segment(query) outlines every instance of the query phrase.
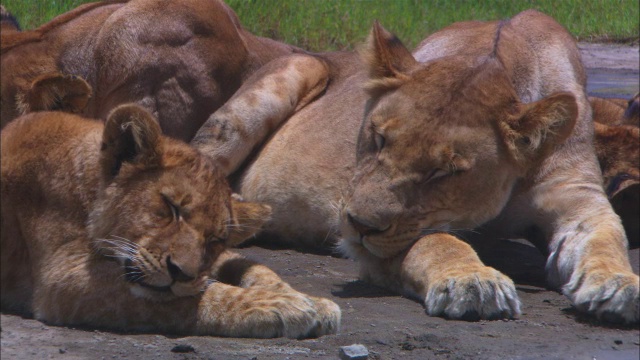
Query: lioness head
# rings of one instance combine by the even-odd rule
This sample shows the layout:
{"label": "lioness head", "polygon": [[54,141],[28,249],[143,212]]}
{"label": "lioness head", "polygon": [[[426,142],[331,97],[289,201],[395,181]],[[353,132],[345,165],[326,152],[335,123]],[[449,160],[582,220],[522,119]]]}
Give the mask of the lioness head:
{"label": "lioness head", "polygon": [[3,5],[0,5],[0,32],[3,34],[20,31],[20,26],[16,18],[9,12],[6,9]]}
{"label": "lioness head", "polygon": [[98,204],[90,214],[89,227],[92,243],[98,255],[114,258],[122,267],[123,278],[131,284],[134,295],[156,300],[197,294],[208,285],[208,273],[214,261],[225,248],[236,245],[254,234],[270,214],[270,208],[262,205],[242,202],[232,197],[230,189],[225,179],[210,160],[184,143],[162,136],[160,127],[147,111],[135,105],[123,105],[112,111],[105,125],[100,152],[101,182]]}
{"label": "lioness head", "polygon": [[366,88],[370,94],[357,144],[357,169],[352,184],[352,193],[341,214],[343,244],[348,252],[364,249],[379,257],[393,256],[406,249],[421,236],[430,232],[473,229],[498,215],[508,200],[514,184],[552,151],[554,146],[567,138],[575,125],[578,110],[574,96],[561,92],[529,105],[520,102],[499,58],[490,54],[483,58],[454,56],[419,64],[400,41],[376,23],[363,53],[369,67],[370,78]]}

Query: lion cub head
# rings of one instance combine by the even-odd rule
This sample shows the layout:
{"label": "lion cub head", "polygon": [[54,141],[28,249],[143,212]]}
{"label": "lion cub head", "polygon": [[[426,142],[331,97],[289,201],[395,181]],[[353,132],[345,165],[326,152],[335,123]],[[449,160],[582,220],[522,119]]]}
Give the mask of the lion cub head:
{"label": "lion cub head", "polygon": [[196,295],[208,285],[208,274],[214,261],[227,247],[236,245],[254,234],[271,214],[268,206],[242,202],[233,197],[225,179],[210,160],[184,143],[162,136],[160,126],[147,111],[135,105],[124,105],[113,110],[105,124],[100,151],[101,184],[96,205],[90,213],[89,228],[92,244],[98,255],[112,258],[122,267],[123,277],[129,283],[135,295],[155,300],[166,300],[178,296]]}
{"label": "lion cub head", "polygon": [[343,244],[347,253],[365,250],[379,257],[393,256],[406,249],[421,236],[432,232],[473,229],[497,216],[505,205],[516,182],[546,157],[556,145],[567,138],[575,125],[578,109],[574,97],[562,92],[531,104],[521,104],[499,59],[489,54],[485,57],[451,56],[424,63],[418,63],[400,41],[376,23],[363,54],[371,74],[365,90],[370,94],[357,144],[357,165],[350,195],[341,214]]}

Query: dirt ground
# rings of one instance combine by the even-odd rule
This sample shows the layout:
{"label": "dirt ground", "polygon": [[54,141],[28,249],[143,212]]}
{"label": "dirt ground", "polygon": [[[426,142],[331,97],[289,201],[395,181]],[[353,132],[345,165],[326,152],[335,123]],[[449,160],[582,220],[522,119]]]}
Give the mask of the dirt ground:
{"label": "dirt ground", "polygon": [[[419,303],[358,281],[356,264],[350,260],[292,249],[267,249],[256,246],[240,249],[242,253],[271,267],[299,290],[318,296],[329,297],[341,306],[343,312],[342,327],[339,334],[306,340],[274,339],[264,340],[209,337],[170,337],[152,334],[120,334],[84,329],[53,327],[14,315],[2,314],[0,335],[2,359],[292,359],[338,359],[339,347],[359,343],[367,347],[370,359],[637,359],[640,355],[640,329],[636,327],[613,327],[600,324],[575,312],[565,297],[544,287],[544,258],[527,243],[507,241],[498,251],[482,258],[486,263],[499,269],[514,279],[522,305],[522,315],[518,320],[467,322],[428,317]],[[602,79],[601,87],[590,85],[590,93],[627,97],[638,91],[639,47],[592,44],[580,44],[590,77]],[[640,249],[632,249],[630,254],[635,272],[639,271]]]}

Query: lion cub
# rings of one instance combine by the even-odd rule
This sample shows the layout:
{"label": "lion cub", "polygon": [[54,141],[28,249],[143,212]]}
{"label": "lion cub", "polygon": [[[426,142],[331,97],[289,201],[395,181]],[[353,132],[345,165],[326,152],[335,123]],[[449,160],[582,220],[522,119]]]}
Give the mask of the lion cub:
{"label": "lion cub", "polygon": [[31,312],[37,320],[56,325],[80,325],[130,331],[157,331],[185,334],[202,334],[245,337],[308,337],[337,332],[340,319],[340,307],[328,300],[307,296],[294,290],[266,267],[251,262],[226,250],[253,235],[270,215],[269,206],[235,200],[226,181],[211,161],[184,143],[164,137],[156,121],[146,110],[134,105],[123,105],[112,111],[105,123],[62,112],[35,112],[15,120],[1,132],[1,221],[1,300],[3,309]]}

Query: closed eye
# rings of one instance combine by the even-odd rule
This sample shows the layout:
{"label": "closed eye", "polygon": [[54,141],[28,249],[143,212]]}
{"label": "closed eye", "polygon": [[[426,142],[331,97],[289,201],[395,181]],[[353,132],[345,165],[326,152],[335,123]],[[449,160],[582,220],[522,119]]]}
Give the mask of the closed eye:
{"label": "closed eye", "polygon": [[164,195],[163,196],[163,200],[165,203],[169,208],[170,209],[174,220],[179,220],[181,215],[179,207],[172,202]]}
{"label": "closed eye", "polygon": [[212,235],[208,237],[207,240],[208,243],[213,242],[224,242],[224,239],[216,236],[214,235]]}
{"label": "closed eye", "polygon": [[378,133],[374,133],[374,140],[376,145],[376,149],[380,152],[383,148],[385,144],[386,140],[384,136]]}
{"label": "closed eye", "polygon": [[437,168],[432,170],[424,177],[422,182],[425,183],[429,182],[434,180],[448,175],[451,174],[450,172],[442,169]]}

